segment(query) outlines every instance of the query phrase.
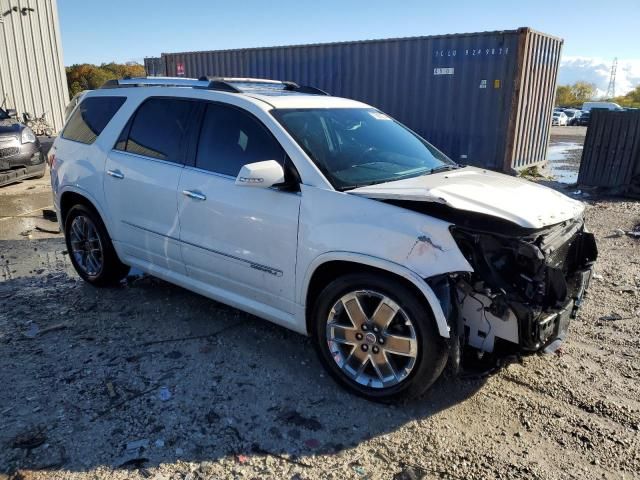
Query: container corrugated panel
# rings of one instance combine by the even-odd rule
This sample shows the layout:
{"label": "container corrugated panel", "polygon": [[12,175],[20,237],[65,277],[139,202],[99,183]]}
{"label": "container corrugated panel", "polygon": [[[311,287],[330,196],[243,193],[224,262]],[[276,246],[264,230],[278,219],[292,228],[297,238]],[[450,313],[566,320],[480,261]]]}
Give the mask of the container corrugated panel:
{"label": "container corrugated panel", "polygon": [[584,144],[578,180],[581,185],[616,188],[621,192],[631,192],[640,193],[640,111],[608,111],[594,108],[591,112],[590,122]]}
{"label": "container corrugated panel", "polygon": [[147,76],[166,76],[166,70],[164,66],[164,59],[161,57],[144,57],[144,64],[145,72]]}
{"label": "container corrugated panel", "polygon": [[545,161],[557,71],[562,40],[524,28],[516,30],[437,36],[233,50],[162,54],[169,77],[181,74],[187,77],[212,76],[239,76],[288,80],[320,88],[333,95],[356,99],[375,106],[401,121],[460,163],[507,171]]}
{"label": "container corrugated panel", "polygon": [[556,38],[536,32],[530,32],[520,38],[518,67],[520,71],[516,73],[516,83],[510,121],[513,125],[510,133],[514,136],[509,139],[507,150],[511,154],[511,158],[506,158],[506,164],[510,163],[514,169],[535,165],[546,159],[556,85],[562,42]]}
{"label": "container corrugated panel", "polygon": [[16,109],[21,117],[24,112],[39,116],[46,112],[46,118],[56,131],[61,129],[64,123],[64,109],[69,100],[65,70],[63,64],[62,49],[56,0],[0,0],[0,105]]}

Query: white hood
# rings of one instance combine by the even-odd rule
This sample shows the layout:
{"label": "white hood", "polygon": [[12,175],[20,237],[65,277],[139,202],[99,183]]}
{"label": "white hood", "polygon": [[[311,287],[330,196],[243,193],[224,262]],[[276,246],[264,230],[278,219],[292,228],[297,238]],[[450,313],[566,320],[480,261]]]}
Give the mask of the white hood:
{"label": "white hood", "polygon": [[524,228],[540,228],[558,223],[578,216],[584,211],[584,205],[552,189],[515,177],[471,167],[464,168],[358,188],[347,192],[375,199],[392,199],[443,203],[457,209],[489,215],[510,221]]}

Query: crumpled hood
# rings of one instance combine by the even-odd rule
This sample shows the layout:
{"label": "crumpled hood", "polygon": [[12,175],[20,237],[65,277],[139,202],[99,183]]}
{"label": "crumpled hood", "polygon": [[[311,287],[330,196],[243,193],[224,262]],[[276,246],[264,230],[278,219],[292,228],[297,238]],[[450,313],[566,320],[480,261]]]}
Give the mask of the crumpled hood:
{"label": "crumpled hood", "polygon": [[473,167],[465,167],[460,169],[352,189],[348,193],[375,199],[388,199],[443,203],[454,208],[488,215],[510,221],[524,228],[541,228],[580,216],[584,209],[583,204],[547,187],[515,177]]}
{"label": "crumpled hood", "polygon": [[5,119],[0,121],[0,136],[15,136],[19,135],[22,129],[22,125],[14,119]]}

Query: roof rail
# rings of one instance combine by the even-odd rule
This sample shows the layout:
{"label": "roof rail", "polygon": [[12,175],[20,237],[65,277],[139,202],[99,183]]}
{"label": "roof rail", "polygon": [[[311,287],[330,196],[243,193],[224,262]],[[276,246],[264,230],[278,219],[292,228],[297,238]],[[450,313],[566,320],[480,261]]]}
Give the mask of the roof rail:
{"label": "roof rail", "polygon": [[100,88],[115,88],[132,87],[155,86],[167,86],[174,87],[178,86],[185,87],[197,87],[204,88],[208,87],[209,82],[190,78],[174,77],[127,77],[120,79],[115,79],[109,80],[103,84]]}
{"label": "roof rail", "polygon": [[187,87],[198,88],[235,93],[241,93],[254,90],[276,90],[289,91],[299,93],[319,95],[327,95],[329,94],[317,88],[308,86],[300,86],[294,82],[286,81],[279,81],[266,79],[231,77],[213,77],[203,76],[197,79],[180,77],[125,77],[122,79],[107,80],[100,88],[117,88],[132,87],[155,86],[178,87]]}

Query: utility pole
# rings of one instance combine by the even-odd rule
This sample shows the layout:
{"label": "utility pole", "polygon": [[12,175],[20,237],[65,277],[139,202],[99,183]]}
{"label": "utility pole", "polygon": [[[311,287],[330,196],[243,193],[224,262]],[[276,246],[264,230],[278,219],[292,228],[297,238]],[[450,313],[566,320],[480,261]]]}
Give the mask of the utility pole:
{"label": "utility pole", "polygon": [[617,62],[617,58],[614,58],[613,63],[611,69],[610,78],[608,88],[606,94],[606,99],[613,99],[615,96],[615,84],[616,78]]}

